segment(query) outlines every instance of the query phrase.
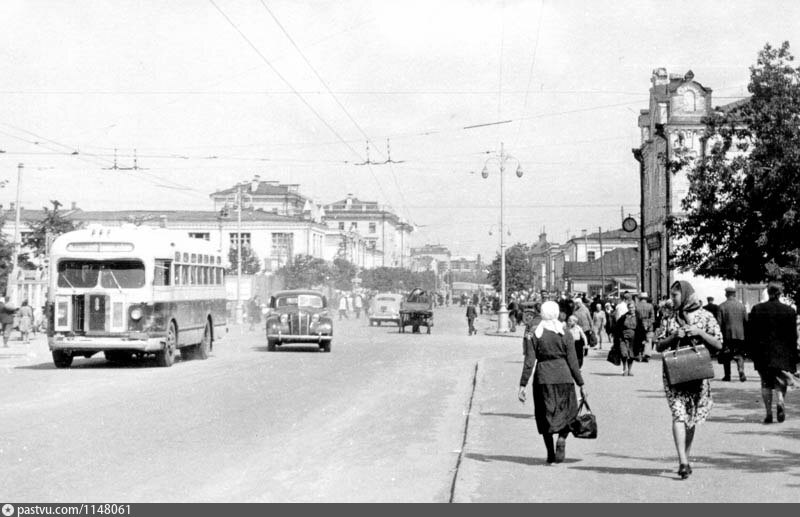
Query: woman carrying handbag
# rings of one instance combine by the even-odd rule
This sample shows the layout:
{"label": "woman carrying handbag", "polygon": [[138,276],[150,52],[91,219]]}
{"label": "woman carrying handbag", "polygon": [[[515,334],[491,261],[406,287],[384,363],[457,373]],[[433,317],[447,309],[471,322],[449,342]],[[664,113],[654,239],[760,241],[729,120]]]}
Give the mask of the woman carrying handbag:
{"label": "woman carrying handbag", "polygon": [[[557,303],[549,301],[542,304],[541,321],[531,335],[526,333],[524,341],[526,346],[525,359],[518,392],[518,399],[524,403],[526,399],[526,387],[533,373],[533,398],[535,419],[538,432],[542,435],[547,452],[547,464],[564,462],[566,441],[579,410],[574,384],[580,386],[581,397],[586,400],[587,396],[580,370],[572,335],[565,331],[558,319],[560,309]],[[559,435],[554,447],[553,434]]]}
{"label": "woman carrying handbag", "polygon": [[[657,350],[665,355],[663,378],[664,388],[672,415],[672,431],[679,459],[679,475],[683,480],[693,473],[689,459],[697,425],[705,421],[713,404],[711,395],[709,378],[704,378],[678,383],[670,380],[667,362],[677,356],[679,347],[689,346],[692,353],[691,357],[699,361],[711,361],[707,351],[703,347],[721,348],[722,336],[718,322],[712,314],[704,309],[691,284],[685,281],[676,281],[671,285],[670,292],[674,312],[662,322],[658,339]],[[709,367],[703,363],[698,370]],[[677,350],[673,354],[666,350]]]}

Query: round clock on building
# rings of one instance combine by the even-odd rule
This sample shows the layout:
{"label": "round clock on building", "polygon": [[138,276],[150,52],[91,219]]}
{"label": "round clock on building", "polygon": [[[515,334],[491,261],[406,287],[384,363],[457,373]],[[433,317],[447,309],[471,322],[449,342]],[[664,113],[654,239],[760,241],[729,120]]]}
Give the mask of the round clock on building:
{"label": "round clock on building", "polygon": [[638,225],[636,221],[633,217],[628,216],[628,217],[623,220],[622,225],[623,230],[630,233],[636,230]]}

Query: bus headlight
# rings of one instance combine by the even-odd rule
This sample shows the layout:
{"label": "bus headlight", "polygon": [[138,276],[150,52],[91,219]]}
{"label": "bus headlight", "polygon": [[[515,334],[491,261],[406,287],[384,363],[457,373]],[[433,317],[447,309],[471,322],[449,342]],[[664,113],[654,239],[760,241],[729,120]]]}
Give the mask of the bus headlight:
{"label": "bus headlight", "polygon": [[137,321],[141,319],[143,315],[141,308],[138,307],[134,308],[130,311],[130,318],[135,321]]}

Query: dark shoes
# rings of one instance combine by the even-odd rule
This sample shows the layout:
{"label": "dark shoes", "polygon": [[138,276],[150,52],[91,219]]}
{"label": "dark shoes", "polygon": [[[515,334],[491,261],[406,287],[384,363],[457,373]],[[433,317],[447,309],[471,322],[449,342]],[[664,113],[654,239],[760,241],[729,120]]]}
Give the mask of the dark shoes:
{"label": "dark shoes", "polygon": [[565,451],[566,439],[559,437],[556,444],[556,448],[555,455],[554,459],[555,463],[562,463],[565,458]]}
{"label": "dark shoes", "polygon": [[784,422],[785,418],[785,410],[784,406],[778,404],[777,409],[777,421],[780,423]]}
{"label": "dark shoes", "polygon": [[739,378],[740,382],[744,382],[748,379],[747,378],[744,372],[740,372],[739,374]]}
{"label": "dark shoes", "polygon": [[731,377],[729,375],[725,375],[721,380],[724,382],[729,382],[731,381]]}
{"label": "dark shoes", "polygon": [[773,417],[771,413],[767,415],[763,421],[764,424],[772,424],[773,422]]}
{"label": "dark shoes", "polygon": [[681,479],[686,479],[690,476],[691,472],[691,467],[687,464],[680,464],[679,467],[678,474]]}

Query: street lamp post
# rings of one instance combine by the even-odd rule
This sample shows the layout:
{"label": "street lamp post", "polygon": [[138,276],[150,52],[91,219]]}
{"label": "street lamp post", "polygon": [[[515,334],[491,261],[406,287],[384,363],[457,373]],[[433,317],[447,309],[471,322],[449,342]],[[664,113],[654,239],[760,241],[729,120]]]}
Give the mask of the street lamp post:
{"label": "street lamp post", "polygon": [[521,164],[518,159],[505,153],[504,145],[501,141],[500,148],[500,152],[498,157],[491,157],[486,160],[481,174],[484,179],[488,178],[489,174],[488,165],[489,161],[497,161],[500,173],[500,219],[499,223],[500,243],[500,249],[501,255],[500,259],[501,269],[501,294],[500,307],[498,313],[498,332],[508,332],[508,317],[506,287],[506,268],[505,251],[504,228],[504,179],[505,165],[507,160],[512,159],[517,162],[516,176],[521,178],[523,174]]}

